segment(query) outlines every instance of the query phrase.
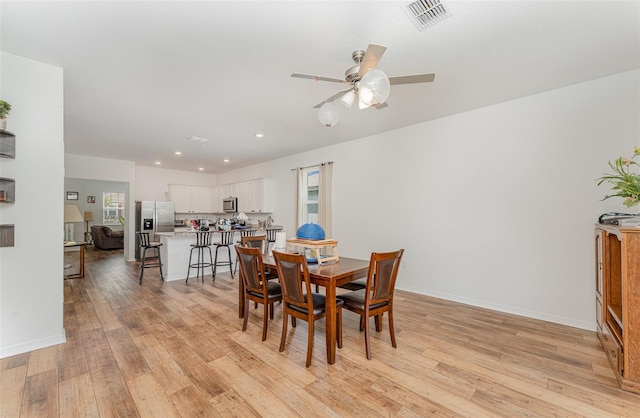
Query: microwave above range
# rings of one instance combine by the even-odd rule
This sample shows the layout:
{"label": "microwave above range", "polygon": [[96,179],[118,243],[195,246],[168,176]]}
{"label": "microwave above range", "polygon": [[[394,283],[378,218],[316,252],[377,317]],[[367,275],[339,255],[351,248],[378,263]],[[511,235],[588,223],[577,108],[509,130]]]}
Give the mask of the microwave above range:
{"label": "microwave above range", "polygon": [[223,198],[223,212],[228,213],[233,213],[237,212],[237,197],[225,197],[227,198]]}

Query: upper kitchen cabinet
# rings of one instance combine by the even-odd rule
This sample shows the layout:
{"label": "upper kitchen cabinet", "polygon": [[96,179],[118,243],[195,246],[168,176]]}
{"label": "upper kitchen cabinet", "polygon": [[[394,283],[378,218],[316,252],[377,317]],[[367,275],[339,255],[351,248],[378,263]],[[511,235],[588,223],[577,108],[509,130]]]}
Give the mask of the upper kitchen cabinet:
{"label": "upper kitchen cabinet", "polygon": [[222,199],[226,197],[236,197],[238,196],[237,191],[237,184],[233,183],[235,184],[228,184],[224,186],[220,186],[222,190],[223,187],[224,189],[224,193],[221,192],[221,199]]}
{"label": "upper kitchen cabinet", "polygon": [[220,189],[224,189],[224,187],[215,187],[210,189],[211,197],[211,209],[212,213],[219,213],[223,211],[221,202],[222,198]]}
{"label": "upper kitchen cabinet", "polygon": [[211,188],[205,187],[174,185],[169,185],[170,200],[174,203],[176,213],[213,213],[214,211],[212,207],[212,192]]}
{"label": "upper kitchen cabinet", "polygon": [[267,213],[273,211],[273,193],[271,185],[271,180],[265,178],[237,184],[238,210],[240,212],[253,213],[260,212]]}

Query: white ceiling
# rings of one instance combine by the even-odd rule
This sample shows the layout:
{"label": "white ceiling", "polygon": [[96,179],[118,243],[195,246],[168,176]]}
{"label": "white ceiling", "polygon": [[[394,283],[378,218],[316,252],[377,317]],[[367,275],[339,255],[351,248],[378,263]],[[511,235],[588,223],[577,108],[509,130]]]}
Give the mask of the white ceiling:
{"label": "white ceiling", "polygon": [[[626,71],[640,68],[640,1],[447,1],[452,16],[423,31],[418,31],[402,10],[407,1],[246,1],[36,2],[0,1],[1,50],[64,68],[66,153],[130,160],[152,167],[157,160],[166,168],[217,173],[474,109]],[[341,109],[341,121],[333,128],[322,127],[312,106],[343,89],[345,85],[290,78],[293,71],[343,79],[354,49],[365,49],[370,42],[384,45],[388,48],[378,67],[390,76],[436,72],[434,83],[393,86],[386,109]],[[186,140],[192,136],[210,139],[206,147]],[[255,132],[264,132],[264,139],[255,139]]]}

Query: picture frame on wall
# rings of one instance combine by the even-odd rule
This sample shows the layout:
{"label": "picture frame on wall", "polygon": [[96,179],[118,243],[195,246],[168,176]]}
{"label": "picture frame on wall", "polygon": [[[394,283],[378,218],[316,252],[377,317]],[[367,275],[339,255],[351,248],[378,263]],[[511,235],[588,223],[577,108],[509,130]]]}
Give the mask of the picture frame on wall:
{"label": "picture frame on wall", "polygon": [[78,200],[78,192],[69,192],[68,190],[67,195],[67,200]]}
{"label": "picture frame on wall", "polygon": [[95,196],[87,196],[87,203],[94,204],[95,202]]}

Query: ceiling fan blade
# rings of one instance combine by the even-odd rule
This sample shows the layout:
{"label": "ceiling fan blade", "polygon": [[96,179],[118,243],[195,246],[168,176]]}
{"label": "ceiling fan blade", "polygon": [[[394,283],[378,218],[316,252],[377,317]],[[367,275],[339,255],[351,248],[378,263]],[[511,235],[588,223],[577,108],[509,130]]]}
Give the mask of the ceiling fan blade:
{"label": "ceiling fan blade", "polygon": [[326,99],[320,103],[314,106],[313,108],[320,108],[323,104],[327,102],[331,102],[337,99],[353,89],[354,88],[351,88],[344,91],[339,92],[330,97]]}
{"label": "ceiling fan blade", "polygon": [[337,82],[338,83],[346,83],[346,81],[339,79],[333,78],[314,75],[303,74],[299,73],[293,73],[292,72],[291,77],[296,78],[311,79],[317,81]]}
{"label": "ceiling fan blade", "polygon": [[360,64],[360,68],[358,72],[360,76],[364,76],[369,70],[376,68],[379,61],[386,50],[385,46],[370,43]]}
{"label": "ceiling fan blade", "polygon": [[390,84],[393,85],[407,84],[427,82],[433,82],[435,77],[434,72],[429,74],[423,74],[403,76],[393,77],[389,77]]}

